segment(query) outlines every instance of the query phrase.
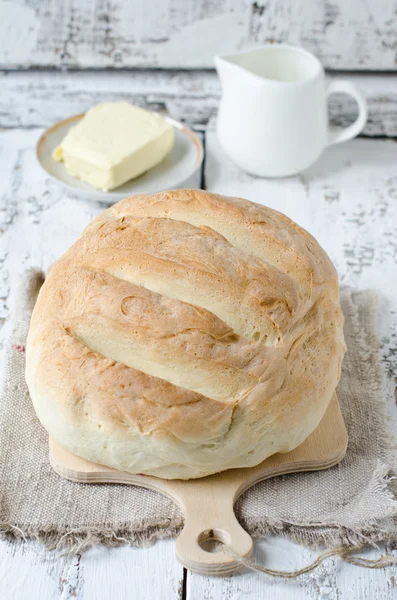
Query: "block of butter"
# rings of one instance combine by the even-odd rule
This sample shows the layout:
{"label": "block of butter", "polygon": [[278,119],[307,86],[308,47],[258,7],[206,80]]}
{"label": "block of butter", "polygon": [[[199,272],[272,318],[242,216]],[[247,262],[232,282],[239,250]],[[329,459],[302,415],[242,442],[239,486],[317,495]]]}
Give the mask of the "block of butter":
{"label": "block of butter", "polygon": [[174,141],[174,129],[161,115],[150,112],[125,102],[101,103],[90,109],[75,127],[71,128],[61,144],[53,153],[53,158],[58,161],[63,161],[67,170],[71,175],[88,183],[95,188],[108,191],[142,174],[162,161],[172,148]]}

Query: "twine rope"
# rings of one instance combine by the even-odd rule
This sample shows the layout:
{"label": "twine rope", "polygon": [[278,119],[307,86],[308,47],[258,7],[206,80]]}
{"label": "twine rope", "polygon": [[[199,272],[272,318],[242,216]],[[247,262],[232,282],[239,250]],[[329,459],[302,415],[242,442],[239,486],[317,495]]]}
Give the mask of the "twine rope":
{"label": "twine rope", "polygon": [[323,552],[311,563],[300,569],[292,571],[286,571],[271,569],[257,563],[253,559],[243,557],[237,553],[229,546],[222,544],[224,552],[243,566],[255,571],[274,577],[278,577],[286,579],[293,579],[302,575],[310,572],[317,568],[322,562],[331,557],[338,556],[345,562],[356,566],[373,569],[381,568],[389,566],[393,564],[397,564],[397,556],[387,555],[383,555],[375,559],[368,559],[363,557],[353,556],[350,553],[357,550],[357,548],[348,549],[344,547],[337,547]]}

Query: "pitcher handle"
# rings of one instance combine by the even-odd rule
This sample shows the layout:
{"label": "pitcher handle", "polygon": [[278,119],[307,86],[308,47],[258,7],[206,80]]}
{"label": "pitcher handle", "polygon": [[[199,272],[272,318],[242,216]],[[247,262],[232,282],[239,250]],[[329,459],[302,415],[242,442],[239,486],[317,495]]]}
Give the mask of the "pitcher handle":
{"label": "pitcher handle", "polygon": [[350,95],[356,100],[359,109],[359,113],[355,121],[350,125],[345,128],[339,129],[335,131],[330,131],[328,135],[328,145],[337,144],[346,141],[355,137],[362,131],[367,121],[368,113],[367,104],[365,98],[351,82],[342,80],[332,80],[329,85],[326,94],[327,97],[334,93],[344,93]]}

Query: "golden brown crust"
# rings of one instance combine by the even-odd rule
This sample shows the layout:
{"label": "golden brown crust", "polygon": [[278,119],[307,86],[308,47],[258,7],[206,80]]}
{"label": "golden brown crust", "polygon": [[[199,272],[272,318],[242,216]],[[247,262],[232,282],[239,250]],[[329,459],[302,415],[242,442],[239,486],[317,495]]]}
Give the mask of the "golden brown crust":
{"label": "golden brown crust", "polygon": [[337,276],[334,267],[312,236],[281,214],[245,200],[228,198],[197,190],[178,190],[126,199],[98,216],[52,269],[42,289],[34,311],[27,346],[27,380],[37,414],[50,433],[66,448],[91,460],[120,469],[172,478],[201,476],[227,468],[257,464],[276,451],[288,451],[303,441],[319,422],[337,384],[344,350],[343,318],[339,304]]}

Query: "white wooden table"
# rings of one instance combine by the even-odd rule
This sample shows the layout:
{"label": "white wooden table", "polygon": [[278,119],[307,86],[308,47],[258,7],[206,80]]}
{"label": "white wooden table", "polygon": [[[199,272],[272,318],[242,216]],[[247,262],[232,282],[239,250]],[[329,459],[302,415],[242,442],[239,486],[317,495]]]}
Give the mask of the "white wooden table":
{"label": "white wooden table", "polygon": [[[393,400],[397,361],[397,144],[393,139],[361,138],[327,150],[315,166],[298,177],[281,180],[257,179],[238,171],[222,153],[215,136],[212,120],[205,126],[218,100],[219,89],[215,76],[208,72],[167,74],[12,72],[0,75],[0,241],[0,319],[5,320],[1,340],[6,338],[18,275],[31,264],[45,269],[70,245],[81,231],[100,210],[100,206],[73,198],[41,171],[35,159],[35,145],[44,128],[57,120],[81,111],[100,101],[122,97],[149,106],[166,106],[174,117],[184,117],[201,131],[205,141],[206,157],[203,169],[187,185],[244,197],[281,210],[315,235],[336,264],[342,282],[359,288],[372,287],[381,290],[384,299],[380,327],[382,363],[389,380],[390,420],[397,434],[397,412]],[[390,600],[397,597],[397,568],[366,570],[344,564],[338,559],[330,559],[315,571],[294,581],[284,581],[245,571],[230,577],[213,579],[184,572],[174,557],[174,542],[168,539],[143,550],[127,547],[116,549],[95,548],[80,556],[62,556],[49,553],[37,543],[14,541],[0,542],[0,599],[5,600],[50,600],[55,599],[104,600],[108,599],[215,600],[259,599]],[[370,98],[371,115],[366,134],[397,135],[396,112],[389,109],[397,94],[393,76],[366,76],[364,93]],[[257,542],[255,552],[257,559],[274,568],[293,570],[311,561],[317,553],[276,537]],[[334,109],[342,110],[341,123],[349,116],[350,107],[336,102]],[[377,550],[371,550],[366,556],[377,557]]]}

